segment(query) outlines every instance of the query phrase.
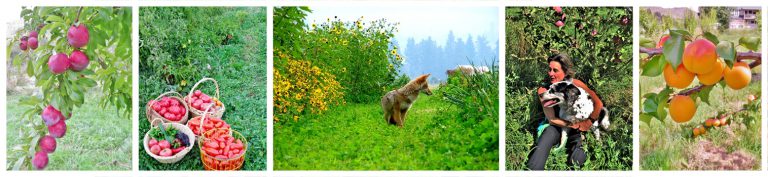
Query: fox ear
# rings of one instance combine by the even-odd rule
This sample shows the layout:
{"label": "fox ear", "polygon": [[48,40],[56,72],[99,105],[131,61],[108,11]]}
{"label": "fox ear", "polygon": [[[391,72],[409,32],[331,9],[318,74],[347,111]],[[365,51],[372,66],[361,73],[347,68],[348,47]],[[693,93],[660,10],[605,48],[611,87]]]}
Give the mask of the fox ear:
{"label": "fox ear", "polygon": [[419,82],[423,82],[426,81],[427,77],[431,74],[425,74],[420,76],[415,80],[421,81]]}

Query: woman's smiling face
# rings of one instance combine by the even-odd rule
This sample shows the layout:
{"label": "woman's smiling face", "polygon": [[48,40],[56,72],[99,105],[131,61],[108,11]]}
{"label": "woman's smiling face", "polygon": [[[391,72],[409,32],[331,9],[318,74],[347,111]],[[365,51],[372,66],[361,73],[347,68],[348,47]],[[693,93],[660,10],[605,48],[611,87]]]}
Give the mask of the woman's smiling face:
{"label": "woman's smiling face", "polygon": [[548,75],[550,78],[551,83],[553,83],[558,82],[563,80],[565,76],[565,72],[562,69],[562,67],[560,63],[556,61],[552,61],[550,62],[549,63],[549,68]]}

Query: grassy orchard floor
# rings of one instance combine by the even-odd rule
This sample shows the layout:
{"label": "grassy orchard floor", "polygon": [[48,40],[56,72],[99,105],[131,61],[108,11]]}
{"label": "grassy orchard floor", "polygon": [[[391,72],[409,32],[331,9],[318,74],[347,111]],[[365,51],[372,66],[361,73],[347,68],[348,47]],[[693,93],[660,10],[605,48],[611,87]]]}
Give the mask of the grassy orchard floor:
{"label": "grassy orchard floor", "polygon": [[[267,82],[266,71],[266,17],[264,9],[258,10],[236,8],[223,14],[228,20],[230,16],[248,14],[249,19],[256,18],[254,22],[247,22],[237,26],[233,33],[243,36],[242,40],[236,43],[227,45],[218,45],[214,48],[204,49],[205,53],[195,54],[204,56],[193,61],[195,66],[206,66],[205,69],[198,71],[205,77],[215,78],[220,87],[221,100],[227,108],[222,118],[230,125],[232,129],[239,132],[247,138],[248,143],[245,163],[241,170],[266,170],[266,86]],[[143,142],[144,135],[150,129],[150,124],[147,120],[145,112],[145,106],[148,101],[167,91],[178,89],[178,85],[167,85],[159,74],[140,70],[139,105],[139,143]],[[143,144],[139,144],[139,170],[203,170],[199,149],[197,145],[179,162],[172,164],[161,164],[145,153]],[[202,90],[207,94],[213,96],[215,89],[212,82],[204,82]],[[189,83],[188,89],[202,77]],[[181,94],[187,94],[190,90],[183,90]],[[210,69],[208,69],[206,65],[210,65]]]}
{"label": "grassy orchard floor", "polygon": [[498,150],[475,155],[468,153],[465,149],[472,141],[476,141],[478,137],[468,137],[466,132],[473,131],[472,127],[462,127],[459,121],[459,108],[443,101],[439,94],[428,96],[422,94],[410,110],[403,129],[387,124],[384,120],[380,105],[376,103],[366,104],[349,104],[336,107],[321,115],[310,115],[302,117],[300,121],[282,125],[276,122],[274,130],[274,138],[275,170],[494,170],[498,169]]}
{"label": "grassy orchard floor", "polygon": [[[116,117],[116,110],[113,106],[105,109],[98,106],[99,98],[88,96],[85,100],[85,104],[74,110],[73,117],[66,122],[68,129],[64,137],[57,139],[57,148],[55,152],[49,155],[49,163],[46,170],[130,170],[132,167],[131,159],[132,143],[131,131],[132,125],[130,119]],[[7,100],[7,144],[9,148],[17,144],[18,128],[23,128],[19,123],[17,115],[20,115],[29,108],[18,103],[20,95],[8,95]],[[6,161],[10,165],[15,162]]]}
{"label": "grassy orchard floor", "polygon": [[[746,103],[749,94],[759,95],[761,82],[753,80],[748,87],[740,90],[734,90],[717,86],[710,93],[710,105],[697,100],[697,110],[693,119],[687,123],[679,124],[668,118],[662,123],[654,119],[650,126],[645,123],[640,123],[640,162],[642,170],[685,170],[697,167],[688,165],[692,159],[702,158],[694,154],[702,144],[712,143],[716,147],[724,149],[728,152],[743,151],[755,158],[753,170],[760,169],[760,154],[761,150],[760,139],[761,125],[760,111],[749,113],[757,116],[756,123],[750,126],[746,126],[739,122],[734,122],[729,126],[712,129],[705,135],[694,140],[686,137],[692,129],[693,125],[699,125],[708,118],[716,116],[718,111],[732,111],[740,109],[742,105]],[[640,79],[640,93],[658,92],[663,89],[664,77],[642,77]],[[760,73],[760,68],[756,67],[752,73]],[[697,84],[699,80],[694,80],[693,84]]]}

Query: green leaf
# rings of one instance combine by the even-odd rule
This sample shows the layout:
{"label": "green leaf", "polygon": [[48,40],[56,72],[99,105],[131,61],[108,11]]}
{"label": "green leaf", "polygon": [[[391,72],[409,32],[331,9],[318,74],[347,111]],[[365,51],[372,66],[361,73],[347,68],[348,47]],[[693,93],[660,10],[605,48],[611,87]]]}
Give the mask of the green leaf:
{"label": "green leaf", "polygon": [[760,37],[748,37],[744,36],[746,37],[741,37],[739,40],[739,44],[752,51],[757,51],[759,50],[760,42]]}
{"label": "green leaf", "polygon": [[670,31],[669,38],[665,42],[663,48],[663,53],[665,58],[669,64],[671,64],[672,68],[676,71],[677,67],[683,62],[681,60],[684,49],[684,35],[676,31]]}
{"label": "green leaf", "polygon": [[670,87],[666,87],[665,89],[659,92],[657,98],[656,96],[656,101],[658,102],[662,102],[666,103],[670,96],[670,95],[673,91]]}
{"label": "green leaf", "polygon": [[46,21],[53,22],[59,22],[63,23],[65,21],[62,18],[56,15],[49,15]]}
{"label": "green leaf", "polygon": [[[656,112],[657,116],[656,117],[660,122],[664,123],[667,116],[667,112],[665,111],[668,106],[668,103],[665,101],[660,101],[658,104],[658,106]],[[662,96],[664,95],[660,95],[658,96]],[[668,97],[667,95],[666,97]]]}
{"label": "green leaf", "polygon": [[734,61],[736,57],[736,51],[733,42],[727,41],[721,41],[717,46],[716,53],[722,58],[723,58],[726,63],[730,63],[729,64],[730,67]]}
{"label": "green leaf", "polygon": [[41,103],[42,103],[42,100],[35,96],[28,96],[23,98],[18,102],[22,105],[32,106],[36,106]]}
{"label": "green leaf", "polygon": [[33,69],[34,63],[33,64],[32,60],[28,60],[27,65],[27,66],[26,70],[27,76],[32,77],[34,77],[34,67]]}
{"label": "green leaf", "polygon": [[652,118],[654,117],[653,115],[645,114],[646,113],[641,113],[640,116],[640,120],[645,123],[649,126],[650,126]]}
{"label": "green leaf", "polygon": [[710,93],[714,87],[712,86],[705,86],[699,91],[699,95],[698,95],[702,102],[704,102],[708,104],[709,106],[710,102],[709,101]]}
{"label": "green leaf", "polygon": [[82,78],[78,80],[79,83],[86,87],[94,87],[97,83],[93,80],[89,78]]}
{"label": "green leaf", "polygon": [[714,44],[719,44],[720,42],[718,38],[713,34],[709,32],[705,32],[703,35],[705,38]]}
{"label": "green leaf", "polygon": [[18,171],[21,170],[22,167],[25,162],[25,160],[28,158],[24,157],[19,157],[17,161],[14,164],[13,169],[14,171]]}
{"label": "green leaf", "polygon": [[661,75],[667,63],[665,59],[664,60],[663,55],[655,55],[648,63],[647,62],[643,68],[642,75],[643,76],[655,77]]}
{"label": "green leaf", "polygon": [[656,97],[655,93],[652,97],[653,98],[645,99],[645,101],[643,103],[643,113],[646,113],[655,114],[656,110],[657,110],[658,104],[655,99],[655,95]]}

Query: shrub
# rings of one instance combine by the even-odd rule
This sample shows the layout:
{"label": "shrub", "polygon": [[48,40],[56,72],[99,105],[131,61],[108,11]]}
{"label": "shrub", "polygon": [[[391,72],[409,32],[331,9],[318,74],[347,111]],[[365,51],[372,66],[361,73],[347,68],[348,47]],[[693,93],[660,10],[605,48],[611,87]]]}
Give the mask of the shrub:
{"label": "shrub", "polygon": [[346,102],[363,103],[378,101],[383,94],[391,89],[402,86],[393,84],[407,83],[407,77],[399,76],[397,72],[401,66],[403,59],[394,45],[392,40],[396,24],[388,23],[384,20],[376,20],[366,24],[362,17],[352,22],[345,22],[335,18],[328,18],[325,23],[306,25],[304,19],[310,9],[305,7],[279,7],[274,10],[275,22],[274,45],[275,105],[276,121],[287,118],[297,120],[300,115],[309,113],[314,114],[322,113],[332,105]]}
{"label": "shrub", "polygon": [[318,114],[328,110],[329,105],[336,105],[345,102],[342,100],[344,93],[340,92],[343,88],[332,74],[322,71],[319,67],[315,66],[309,61],[292,59],[286,54],[280,51],[276,51],[280,59],[287,62],[285,73],[278,70],[274,70],[274,107],[276,115],[273,121],[280,121],[281,119],[292,118],[294,121],[298,121],[300,115],[307,113]]}
{"label": "shrub", "polygon": [[459,113],[463,127],[473,127],[473,131],[467,132],[467,136],[476,137],[477,141],[472,141],[469,149],[473,152],[479,152],[498,151],[498,119],[499,115],[498,110],[499,106],[498,93],[498,78],[499,74],[497,65],[492,65],[490,72],[481,74],[470,75],[456,74],[449,77],[447,83],[439,89],[444,99],[448,102],[455,105],[462,110]]}
{"label": "shrub", "polygon": [[[352,22],[345,22],[339,19],[328,18],[324,23],[305,26],[303,18],[305,12],[309,12],[309,9],[298,7],[275,8],[275,31],[284,31],[275,34],[275,43],[276,49],[283,51],[292,58],[311,61],[314,65],[335,76],[339,83],[344,86],[345,100],[357,103],[377,101],[388,89],[389,84],[393,82],[398,75],[397,70],[401,67],[403,58],[399,53],[397,47],[393,46],[393,40],[396,24],[389,23],[384,20],[375,20],[368,23],[364,22],[362,17]],[[275,70],[284,70],[287,61],[274,60]]]}

